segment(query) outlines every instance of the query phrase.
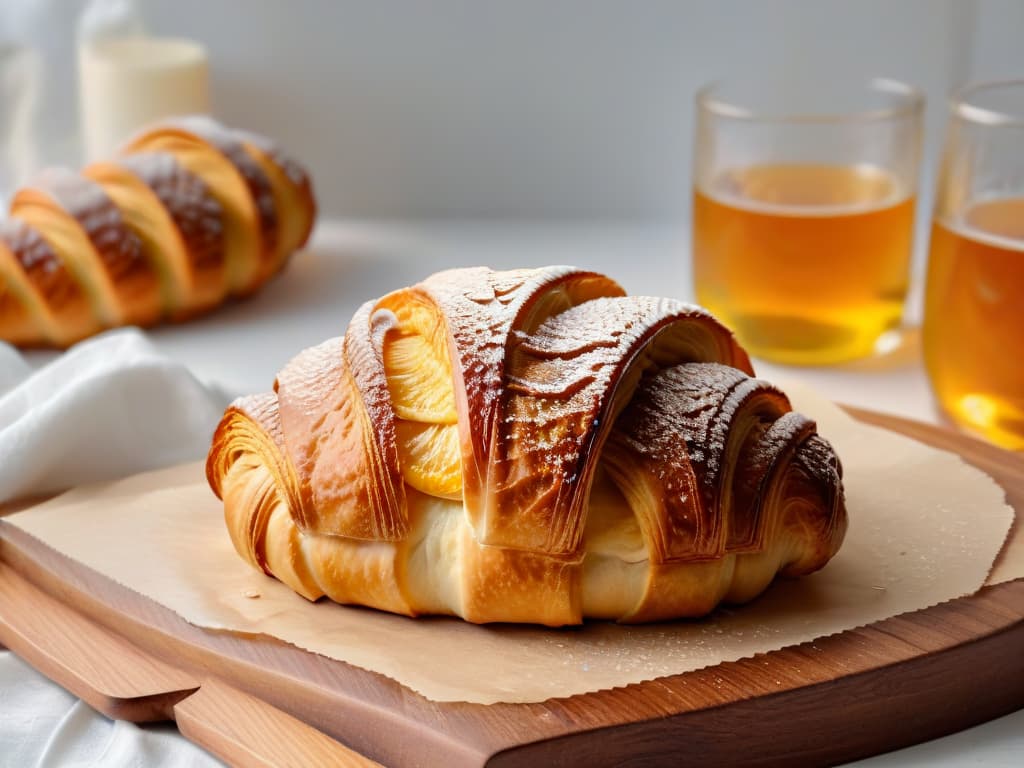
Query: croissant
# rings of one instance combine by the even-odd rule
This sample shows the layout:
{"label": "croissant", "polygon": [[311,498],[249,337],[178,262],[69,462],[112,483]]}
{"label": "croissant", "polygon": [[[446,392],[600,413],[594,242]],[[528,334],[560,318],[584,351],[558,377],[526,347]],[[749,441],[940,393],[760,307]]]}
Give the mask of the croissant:
{"label": "croissant", "polygon": [[361,306],[344,334],[298,354],[277,376],[273,392],[243,397],[230,405],[215,432],[207,463],[209,484],[223,503],[228,532],[240,557],[312,600],[324,597],[408,615],[451,613],[472,622],[528,622],[556,626],[580,623],[585,617],[641,622],[705,615],[723,601],[746,602],[761,593],[778,573],[795,577],[823,567],[842,543],[847,523],[839,460],[810,420],[792,411],[785,394],[752,376],[750,360],[729,331],[699,307],[665,299],[628,296],[607,276],[566,267],[499,272],[481,268],[446,271]]}
{"label": "croissant", "polygon": [[19,190],[12,200],[9,220],[0,225],[0,338],[20,346],[66,346],[106,328],[128,324],[147,326],[163,320],[184,320],[218,306],[229,297],[250,295],[283,267],[291,253],[305,245],[317,209],[308,173],[264,137],[228,129],[205,117],[189,117],[158,124],[132,139],[118,158],[86,167],[80,175],[63,169],[46,170],[31,187]]}

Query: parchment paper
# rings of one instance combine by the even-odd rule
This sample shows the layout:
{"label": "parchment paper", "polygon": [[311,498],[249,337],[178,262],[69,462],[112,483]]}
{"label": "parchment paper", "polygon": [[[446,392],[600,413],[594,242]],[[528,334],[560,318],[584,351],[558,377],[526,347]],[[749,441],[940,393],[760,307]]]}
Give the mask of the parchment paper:
{"label": "parchment paper", "polygon": [[[273,635],[287,642],[388,676],[434,700],[484,703],[535,701],[629,684],[749,656],[820,637],[972,593],[984,583],[1014,518],[999,486],[955,456],[856,422],[830,403],[796,385],[786,385],[796,408],[818,420],[820,432],[833,442],[844,463],[850,527],[843,549],[823,571],[800,580],[778,582],[750,605],[722,609],[708,619],[632,627],[602,621],[562,630],[520,626],[477,626],[446,618],[412,619],[323,601],[312,605],[276,581],[251,569],[233,551],[223,524],[221,506],[208,489],[200,464],[182,466],[71,492],[5,519],[61,552],[172,609],[190,622],[204,627]],[[998,580],[1024,577],[1024,553],[1018,547],[1012,557],[1002,557]]]}

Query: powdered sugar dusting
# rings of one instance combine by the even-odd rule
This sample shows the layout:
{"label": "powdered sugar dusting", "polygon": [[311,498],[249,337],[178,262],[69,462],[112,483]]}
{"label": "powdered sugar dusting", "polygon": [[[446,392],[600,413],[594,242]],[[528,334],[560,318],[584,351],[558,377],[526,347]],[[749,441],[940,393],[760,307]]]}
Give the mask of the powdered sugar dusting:
{"label": "powdered sugar dusting", "polygon": [[184,241],[186,254],[195,270],[220,270],[225,258],[223,208],[200,177],[188,170],[176,160],[173,154],[165,152],[143,152],[119,158],[117,163],[129,170],[150,187],[173,220]]}
{"label": "powdered sugar dusting", "polygon": [[[257,210],[261,237],[261,250],[259,256],[261,263],[271,263],[276,249],[278,234],[277,213],[270,182],[254,159],[248,155],[241,142],[233,132],[206,115],[190,115],[166,121],[163,125],[173,131],[180,132],[215,149],[227,158],[243,178]],[[132,143],[143,142],[141,147],[145,148],[144,137],[137,137]],[[164,129],[159,126],[152,131],[157,135]]]}
{"label": "powdered sugar dusting", "polygon": [[67,338],[78,338],[82,332],[80,317],[89,317],[98,326],[83,287],[72,275],[60,257],[34,227],[15,217],[0,222],[0,237],[9,249],[30,285],[27,301],[37,309],[37,320],[44,326],[38,330],[47,341],[57,341]]}
{"label": "powdered sugar dusting", "polygon": [[143,257],[141,242],[136,234],[126,226],[122,214],[100,185],[65,169],[53,168],[40,175],[38,184],[63,210],[76,219],[94,246],[106,270],[112,284],[115,288],[139,272],[150,274],[152,269]]}
{"label": "powdered sugar dusting", "polygon": [[[793,510],[802,525],[821,512],[829,520],[822,527],[837,526],[844,517],[836,456],[829,445],[814,434],[814,423],[792,410],[786,397],[774,387],[730,367],[708,362],[670,367],[646,378],[618,420],[610,443],[619,481],[629,485],[632,474],[641,473],[660,482],[666,513],[660,536],[665,557],[678,560],[719,558],[726,554],[762,550],[769,536],[768,525],[785,524],[783,509],[765,510],[765,505],[785,504],[794,497],[805,500],[828,499],[828,503],[803,505],[812,511]],[[803,468],[806,488],[802,493],[775,493],[779,483],[787,482],[793,467]],[[672,476],[696,478],[700,493],[686,500],[673,493]],[[831,557],[823,535],[806,544],[811,551],[818,547]],[[668,523],[676,519],[682,524],[674,527]]]}
{"label": "powdered sugar dusting", "polygon": [[599,449],[609,427],[617,389],[624,385],[626,398],[646,366],[655,365],[660,354],[685,359],[734,361],[739,358],[738,348],[730,334],[702,310],[676,301],[647,297],[596,298],[555,315],[514,348],[510,357],[499,439],[491,459],[492,493],[484,538],[488,543],[554,552],[572,552],[579,548],[585,502],[595,461],[591,454]]}
{"label": "powdered sugar dusting", "polygon": [[17,218],[0,220],[0,238],[15,256],[22,268],[31,278],[35,275],[43,275],[65,270],[64,266],[53,250],[34,228]]}
{"label": "powdered sugar dusting", "polygon": [[725,537],[730,527],[723,519],[719,475],[727,453],[727,441],[743,441],[738,418],[738,405],[745,400],[735,394],[748,382],[756,382],[735,368],[714,363],[691,363],[667,368],[645,377],[631,401],[617,420],[610,443],[622,482],[631,482],[630,474],[641,472],[661,486],[664,516],[651,522],[659,526],[660,555],[666,560],[693,560],[717,558],[725,553]]}
{"label": "powdered sugar dusting", "polygon": [[283,450],[284,446],[284,436],[281,427],[277,398],[275,394],[270,392],[265,392],[239,397],[230,404],[229,409],[235,409],[245,414],[249,419],[258,424],[274,445]]}
{"label": "powdered sugar dusting", "polygon": [[231,161],[242,176],[249,190],[258,212],[261,236],[263,260],[271,258],[275,250],[278,234],[277,214],[271,185],[261,168],[245,150],[242,144],[231,131],[207,116],[191,115],[180,119],[178,123],[181,127],[214,147]]}
{"label": "powdered sugar dusting", "polygon": [[818,529],[822,544],[834,552],[838,547],[845,533],[847,522],[844,507],[843,471],[841,461],[830,443],[818,434],[811,436],[798,447],[792,466],[807,479],[807,483],[817,492],[820,504],[805,505],[804,522]]}
{"label": "powdered sugar dusting", "polygon": [[496,426],[495,419],[502,389],[507,349],[524,311],[547,291],[570,279],[587,277],[592,274],[570,267],[555,267],[497,272],[484,267],[451,270],[431,275],[420,287],[439,307],[452,338],[457,359],[454,364],[461,371],[468,423],[466,427],[474,448],[474,456],[464,458],[464,464],[486,467]]}
{"label": "powdered sugar dusting", "polygon": [[251,144],[271,159],[284,172],[290,183],[299,188],[310,185],[309,175],[302,165],[284,150],[281,146],[264,136],[249,131],[234,129],[233,133],[235,137],[244,143]]}

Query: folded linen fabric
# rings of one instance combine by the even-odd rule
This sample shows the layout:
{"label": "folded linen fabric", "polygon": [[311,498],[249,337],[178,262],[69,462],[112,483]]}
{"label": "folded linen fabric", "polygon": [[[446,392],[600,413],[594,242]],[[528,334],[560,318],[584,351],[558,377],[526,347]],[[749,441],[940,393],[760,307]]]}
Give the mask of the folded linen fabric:
{"label": "folded linen fabric", "polygon": [[215,387],[202,384],[187,368],[161,355],[141,331],[121,328],[82,342],[35,371],[13,348],[0,342],[0,502],[51,493],[82,483],[105,480],[205,456],[211,435],[229,398]]}

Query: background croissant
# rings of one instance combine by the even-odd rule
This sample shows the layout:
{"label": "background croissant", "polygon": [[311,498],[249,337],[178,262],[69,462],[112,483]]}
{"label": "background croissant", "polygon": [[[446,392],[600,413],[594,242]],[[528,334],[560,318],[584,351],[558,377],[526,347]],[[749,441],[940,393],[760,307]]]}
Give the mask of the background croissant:
{"label": "background croissant", "polygon": [[306,243],[316,214],[310,176],[296,163],[264,137],[228,129],[205,117],[188,117],[155,126],[131,140],[117,159],[88,166],[80,175],[64,169],[49,169],[30,187],[19,190],[12,200],[9,220],[0,223],[0,339],[22,346],[65,346],[106,328],[127,324],[150,325],[161,320],[182,320],[213,308],[229,297],[251,294],[283,267],[291,253]]}
{"label": "background croissant", "polygon": [[227,527],[239,555],[311,600],[322,596],[405,614],[454,614],[471,621],[576,624],[588,616],[634,622],[707,614],[721,601],[749,601],[779,573],[800,576],[822,567],[839,548],[846,529],[840,462],[809,420],[792,411],[784,394],[753,377],[748,357],[727,330],[702,309],[670,300],[625,296],[618,284],[599,274],[564,268],[500,272],[481,268],[447,271],[360,308],[345,334],[299,354],[279,373],[273,392],[241,398],[229,407],[214,436],[207,466],[209,482],[224,504]]}

